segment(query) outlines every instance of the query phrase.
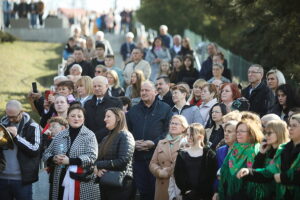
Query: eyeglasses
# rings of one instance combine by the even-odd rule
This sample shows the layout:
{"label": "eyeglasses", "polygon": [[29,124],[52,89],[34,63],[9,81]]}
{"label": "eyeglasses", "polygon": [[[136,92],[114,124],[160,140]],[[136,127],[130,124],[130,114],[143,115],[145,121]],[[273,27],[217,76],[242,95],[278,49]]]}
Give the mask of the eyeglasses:
{"label": "eyeglasses", "polygon": [[101,71],[95,71],[95,73],[101,73]]}
{"label": "eyeglasses", "polygon": [[266,130],[265,135],[269,136],[275,132],[271,131],[267,131]]}
{"label": "eyeglasses", "polygon": [[248,74],[253,74],[262,73],[260,71],[248,71]]}
{"label": "eyeglasses", "polygon": [[300,127],[299,125],[295,124],[290,124],[289,127],[291,129],[295,128]]}
{"label": "eyeglasses", "polygon": [[16,116],[9,116],[7,115],[6,114],[7,118],[12,119],[17,119],[20,115],[22,112],[21,110]]}

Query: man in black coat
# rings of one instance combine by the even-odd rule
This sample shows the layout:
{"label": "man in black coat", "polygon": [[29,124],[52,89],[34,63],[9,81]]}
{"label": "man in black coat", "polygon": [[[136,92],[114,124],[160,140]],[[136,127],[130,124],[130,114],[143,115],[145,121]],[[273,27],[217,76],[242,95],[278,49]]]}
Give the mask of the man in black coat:
{"label": "man in black coat", "polygon": [[94,95],[91,99],[86,102],[84,107],[86,111],[86,116],[85,123],[87,127],[95,133],[98,143],[102,142],[101,141],[109,132],[104,121],[106,108],[107,109],[113,107],[117,107],[122,109],[122,103],[119,99],[114,97],[110,97],[107,93],[108,87],[108,81],[106,77],[100,76],[96,76],[98,77],[93,78],[93,91]]}
{"label": "man in black coat", "polygon": [[242,90],[242,96],[249,100],[250,106],[249,112],[250,111],[254,112],[262,116],[268,113],[272,108],[274,104],[275,99],[273,94],[270,88],[267,87],[267,86],[262,80],[264,76],[264,71],[262,66],[257,64],[253,64],[248,70],[248,80],[250,84],[248,87]]}
{"label": "man in black coat", "polygon": [[74,49],[74,53],[73,53],[75,58],[75,62],[74,62],[67,66],[67,67],[64,73],[65,76],[69,75],[70,73],[69,71],[71,67],[75,64],[79,64],[82,68],[82,76],[87,76],[94,77],[94,69],[92,69],[91,64],[88,62],[84,60],[84,58],[83,49],[81,47],[77,47]]}
{"label": "man in black coat", "polygon": [[170,89],[170,79],[166,76],[161,76],[156,79],[156,86],[155,84],[158,93],[157,98],[162,101],[166,103],[172,108],[174,105],[174,103],[172,99],[172,95]]}
{"label": "man in black coat", "polygon": [[213,76],[212,72],[213,56],[217,54],[217,49],[215,45],[215,44],[212,43],[207,45],[207,51],[209,56],[208,57],[201,65],[201,69],[199,74],[199,78],[206,79],[204,80],[209,80]]}

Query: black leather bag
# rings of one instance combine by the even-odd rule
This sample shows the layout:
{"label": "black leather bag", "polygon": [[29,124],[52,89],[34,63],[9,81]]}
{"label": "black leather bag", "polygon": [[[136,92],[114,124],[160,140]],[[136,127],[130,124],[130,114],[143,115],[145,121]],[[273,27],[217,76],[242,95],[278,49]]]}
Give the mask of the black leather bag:
{"label": "black leather bag", "polygon": [[124,173],[120,171],[107,171],[101,176],[99,181],[100,185],[112,187],[123,187]]}

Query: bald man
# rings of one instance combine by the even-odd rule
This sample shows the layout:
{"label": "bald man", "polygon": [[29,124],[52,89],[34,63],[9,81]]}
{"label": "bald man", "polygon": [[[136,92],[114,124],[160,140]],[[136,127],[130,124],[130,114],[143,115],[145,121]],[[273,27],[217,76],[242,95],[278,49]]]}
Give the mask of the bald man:
{"label": "bald man", "polygon": [[29,115],[23,111],[21,103],[16,100],[10,100],[6,105],[5,111],[6,115],[1,119],[0,123],[5,126],[10,133],[13,139],[13,149],[0,149],[0,163],[5,163],[3,167],[0,168],[0,183],[1,199],[32,200],[32,183],[38,180],[39,165],[40,157],[40,149],[41,137],[39,125],[33,121]]}
{"label": "bald man", "polygon": [[108,134],[108,129],[106,129],[104,120],[105,114],[105,110],[112,107],[117,107],[122,109],[122,103],[118,98],[112,97],[109,96],[107,90],[108,92],[108,81],[106,77],[102,76],[97,76],[92,79],[93,88],[93,95],[92,99],[88,100],[85,104],[84,108],[86,109],[86,118],[85,122],[86,126],[94,132],[97,138],[98,143],[100,143],[104,137]]}
{"label": "bald man", "polygon": [[127,114],[127,123],[129,130],[133,135],[135,139],[136,143],[134,156],[133,171],[134,178],[137,188],[140,193],[140,200],[147,200],[154,199],[155,182],[155,178],[151,173],[149,169],[149,164],[153,154],[158,141],[164,138],[168,132],[169,122],[172,116],[171,107],[167,104],[157,98],[156,97],[157,92],[154,84],[149,81],[144,81],[141,86],[141,101],[136,105],[131,108]]}

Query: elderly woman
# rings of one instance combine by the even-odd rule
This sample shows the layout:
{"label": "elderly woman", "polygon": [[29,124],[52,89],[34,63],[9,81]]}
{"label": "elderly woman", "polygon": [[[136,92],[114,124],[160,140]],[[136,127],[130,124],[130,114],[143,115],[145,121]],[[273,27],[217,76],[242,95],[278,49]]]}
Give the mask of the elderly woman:
{"label": "elderly woman", "polygon": [[222,75],[224,71],[224,66],[222,64],[218,63],[214,63],[212,67],[212,71],[213,77],[206,82],[211,83],[215,80],[219,80],[223,82],[221,83],[227,83],[231,82],[231,81],[223,76]]}
{"label": "elderly woman", "polygon": [[67,119],[70,127],[59,133],[53,140],[50,145],[45,151],[43,155],[43,161],[47,162],[47,166],[52,166],[53,170],[50,175],[50,194],[49,199],[100,199],[100,194],[98,186],[94,183],[91,167],[97,158],[98,152],[98,144],[94,133],[84,126],[84,109],[78,105],[74,105],[69,108],[67,115]]}
{"label": "elderly woman", "polygon": [[168,48],[165,47],[162,41],[162,38],[160,37],[156,37],[154,40],[152,47],[147,53],[145,60],[147,60],[151,65],[151,71],[150,80],[154,82],[155,82],[156,79],[159,72],[159,66],[161,61],[164,60],[168,62],[170,62],[171,58],[170,52],[169,52]]}
{"label": "elderly woman", "polygon": [[207,200],[212,198],[213,192],[213,183],[215,179],[217,168],[216,156],[214,152],[209,148],[205,146],[205,131],[202,125],[197,123],[192,123],[187,130],[190,146],[191,147],[179,152],[176,161],[174,173],[175,180],[178,187],[181,191],[184,200],[197,200],[202,199]]}
{"label": "elderly woman", "polygon": [[120,87],[120,83],[117,72],[113,70],[109,70],[108,72],[107,70],[106,78],[107,76],[109,87],[108,92],[110,96],[117,97],[126,95],[125,94],[123,88]]}
{"label": "elderly woman", "polygon": [[172,99],[175,105],[174,106],[172,109],[173,114],[183,115],[187,120],[189,124],[194,123],[200,123],[201,121],[201,114],[199,109],[197,106],[189,105],[186,100],[187,98],[188,92],[185,87],[184,87],[180,85],[176,85],[171,89],[172,93]]}
{"label": "elderly woman", "polygon": [[[100,179],[100,183],[101,197],[102,200],[118,200],[116,199],[128,200],[131,198],[133,190],[133,185],[132,162],[135,145],[135,141],[131,133],[127,129],[126,120],[124,112],[119,108],[110,108],[106,111],[104,120],[106,124],[106,128],[110,131],[110,134],[104,138],[99,146],[99,155],[97,160],[95,163],[97,169],[95,172]],[[120,178],[122,175],[122,181],[119,187],[110,185],[106,182],[102,180],[107,174],[112,172],[119,172]]]}
{"label": "elderly woman", "polygon": [[182,138],[186,132],[188,125],[187,121],[184,116],[180,115],[174,115],[170,121],[169,129],[169,133],[165,139],[159,141],[151,160],[149,167],[152,174],[156,177],[155,196],[155,200],[161,200],[165,199],[168,200],[169,196],[168,192],[169,180],[173,173],[175,162],[179,148],[179,144]]}
{"label": "elderly woman", "polygon": [[275,94],[275,92],[278,87],[279,86],[286,83],[286,82],[285,78],[283,74],[280,70],[276,69],[272,69],[266,73],[267,84],[269,88],[273,91],[273,94]]}
{"label": "elderly woman", "polygon": [[77,93],[77,96],[76,100],[80,102],[83,107],[85,103],[92,98],[93,94],[93,92],[92,79],[88,76],[82,76],[76,83],[75,85]]}
{"label": "elderly woman", "polygon": [[202,103],[199,108],[200,109],[201,117],[201,124],[205,127],[209,119],[209,113],[213,105],[217,103],[217,90],[215,85],[211,84],[205,84],[202,88],[201,95]]}
{"label": "elderly woman", "polygon": [[274,157],[279,146],[289,141],[288,136],[289,135],[286,122],[279,120],[272,120],[267,123],[265,134],[266,141],[263,141],[260,147],[260,152],[256,155],[254,165],[253,163],[253,168],[243,168],[237,173],[237,177],[246,180],[253,182],[256,182],[258,187],[262,187],[263,191],[258,199],[274,199],[275,192],[273,182],[274,181],[273,176],[269,178],[260,176],[260,173],[255,171],[255,168],[266,168],[274,158]]}
{"label": "elderly woman", "polygon": [[263,135],[261,129],[261,125],[255,120],[251,120],[250,114],[243,118],[237,125],[236,130],[237,143],[234,144],[226,157],[223,164],[221,168],[221,172],[219,186],[219,195],[220,199],[253,199],[257,193],[255,190],[257,188],[250,187],[248,183],[237,178],[236,175],[240,169],[246,167],[251,168],[253,164],[255,155],[258,153],[259,147],[259,143],[263,140]]}

